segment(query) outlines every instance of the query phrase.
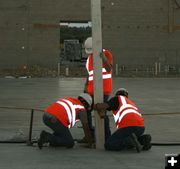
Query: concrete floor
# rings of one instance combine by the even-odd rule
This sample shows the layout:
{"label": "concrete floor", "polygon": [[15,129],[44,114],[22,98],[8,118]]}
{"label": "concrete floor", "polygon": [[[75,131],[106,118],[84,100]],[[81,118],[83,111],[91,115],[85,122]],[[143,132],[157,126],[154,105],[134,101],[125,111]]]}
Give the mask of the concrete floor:
{"label": "concrete floor", "polygon": [[[55,149],[46,147],[41,151],[34,145],[33,147],[29,147],[24,144],[0,144],[0,169],[37,169],[57,169],[61,168],[65,169],[74,168],[80,169],[83,168],[102,168],[141,169],[164,168],[165,164],[165,154],[180,153],[180,146],[153,146],[151,151],[138,154],[134,151],[108,152],[102,150],[88,149],[83,148],[77,145],[72,149],[67,149],[59,148]],[[158,79],[144,78],[114,78],[113,89],[115,90],[120,87],[124,87],[128,89],[131,98],[138,106],[144,115],[146,126],[146,132],[151,134],[153,138],[153,142],[159,143],[168,142],[180,142],[180,135],[179,131],[180,125],[180,115],[152,116],[147,116],[146,113],[152,113],[156,114],[162,112],[167,112],[171,113],[176,112],[180,112],[180,79],[176,78],[170,79],[162,78]],[[83,86],[86,79],[80,78],[69,78],[23,79],[2,79],[0,81],[0,106],[35,108],[43,109],[56,100],[65,96],[76,96],[83,91]],[[15,136],[22,133],[23,137],[27,138],[30,113],[30,111],[0,109],[0,139],[3,140],[10,139]],[[33,137],[37,137],[41,129],[46,129],[41,120],[42,112],[35,112],[33,131]],[[77,128],[80,124],[78,123],[76,127],[71,130],[74,138],[80,138],[83,136],[82,129]],[[115,127],[111,117],[111,130],[114,131]]]}

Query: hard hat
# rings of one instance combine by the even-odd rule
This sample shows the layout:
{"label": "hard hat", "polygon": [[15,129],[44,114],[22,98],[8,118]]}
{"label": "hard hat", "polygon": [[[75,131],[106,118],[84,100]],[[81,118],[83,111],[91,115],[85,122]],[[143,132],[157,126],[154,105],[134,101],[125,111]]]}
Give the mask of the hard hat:
{"label": "hard hat", "polygon": [[85,52],[88,54],[92,54],[92,37],[88,37],[85,41],[84,45],[85,49]]}
{"label": "hard hat", "polygon": [[78,96],[84,99],[89,105],[90,107],[92,104],[92,98],[89,94],[85,93],[82,93]]}
{"label": "hard hat", "polygon": [[128,91],[124,88],[120,88],[116,90],[115,95],[122,95],[128,97]]}

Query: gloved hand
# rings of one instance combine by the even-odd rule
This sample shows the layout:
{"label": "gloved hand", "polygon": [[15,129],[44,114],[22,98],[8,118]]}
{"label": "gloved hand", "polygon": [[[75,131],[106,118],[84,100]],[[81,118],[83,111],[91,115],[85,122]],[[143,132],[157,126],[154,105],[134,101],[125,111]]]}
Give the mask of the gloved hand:
{"label": "gloved hand", "polygon": [[94,104],[94,110],[101,111],[105,111],[106,108],[105,108],[103,103],[98,103]]}

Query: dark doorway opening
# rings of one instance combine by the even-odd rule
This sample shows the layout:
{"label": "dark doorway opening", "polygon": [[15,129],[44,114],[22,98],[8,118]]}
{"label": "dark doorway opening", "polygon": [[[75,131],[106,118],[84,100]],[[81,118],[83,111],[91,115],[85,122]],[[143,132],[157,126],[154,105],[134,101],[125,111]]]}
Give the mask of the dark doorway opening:
{"label": "dark doorway opening", "polygon": [[82,61],[86,60],[87,56],[84,51],[84,42],[87,37],[91,36],[92,32],[91,26],[91,22],[87,21],[79,21],[75,22],[69,21],[60,21],[60,59],[61,61],[70,62],[84,62]]}

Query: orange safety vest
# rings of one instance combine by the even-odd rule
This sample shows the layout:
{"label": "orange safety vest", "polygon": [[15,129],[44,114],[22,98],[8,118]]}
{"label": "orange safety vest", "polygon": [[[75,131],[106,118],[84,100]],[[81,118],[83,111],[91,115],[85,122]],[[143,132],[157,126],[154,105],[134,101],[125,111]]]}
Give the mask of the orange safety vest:
{"label": "orange safety vest", "polygon": [[67,98],[61,99],[56,102],[52,104],[47,108],[45,109],[45,113],[46,112],[53,115],[65,126],[70,128],[74,126],[76,121],[78,121],[77,115],[80,110],[85,110],[85,109],[81,102],[76,98],[69,98],[71,97]]}
{"label": "orange safety vest", "polygon": [[[89,76],[88,78],[87,91],[90,95],[93,95],[94,91],[94,82],[93,78],[94,80],[93,72],[94,74],[93,67],[93,58],[92,54],[90,54],[87,60],[86,64],[86,68],[88,72]],[[112,70],[111,72],[107,72],[105,68],[103,62],[102,64],[102,71],[103,87],[103,93],[109,95],[111,93],[112,89]],[[103,49],[103,52],[107,58],[109,63],[112,64],[112,54],[107,50]]]}
{"label": "orange safety vest", "polygon": [[113,114],[114,118],[117,128],[122,128],[132,126],[139,126],[144,127],[144,119],[140,113],[138,109],[134,103],[124,96],[118,96],[119,106],[117,110],[112,112],[114,113]]}

